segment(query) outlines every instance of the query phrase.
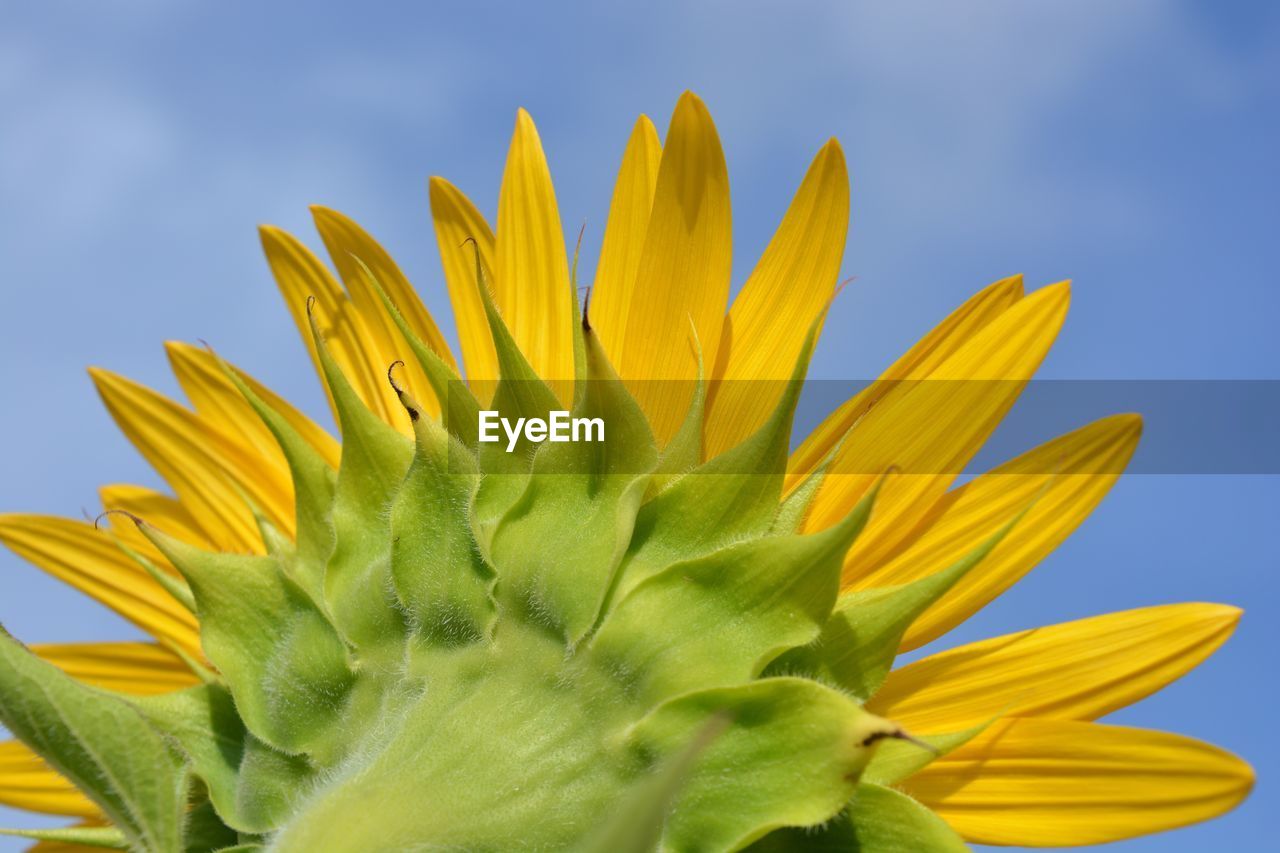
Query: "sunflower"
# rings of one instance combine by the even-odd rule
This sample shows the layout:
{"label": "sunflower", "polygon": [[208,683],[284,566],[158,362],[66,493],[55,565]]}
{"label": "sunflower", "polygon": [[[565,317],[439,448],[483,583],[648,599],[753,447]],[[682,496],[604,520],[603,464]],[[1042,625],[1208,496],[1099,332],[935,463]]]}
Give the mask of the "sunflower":
{"label": "sunflower", "polygon": [[[67,830],[28,831],[46,849],[390,848],[442,844],[464,848],[953,850],[968,842],[1037,846],[1090,845],[1174,828],[1223,814],[1247,796],[1253,773],[1238,757],[1186,737],[1095,722],[1172,682],[1207,658],[1234,630],[1240,611],[1216,603],[1157,606],[1044,627],[948,649],[893,668],[896,656],[937,640],[1008,589],[1084,521],[1113,485],[1139,442],[1141,419],[1124,413],[1086,424],[957,487],[956,481],[1036,371],[1068,313],[1067,281],[1026,293],[1020,276],[981,289],[791,450],[795,398],[839,278],[850,207],[845,159],[835,139],[819,150],[768,246],[730,306],[731,219],[726,161],[705,104],[685,93],[664,139],[643,115],[626,142],[588,302],[581,304],[547,165],[533,119],[519,111],[499,197],[496,228],[447,180],[431,178],[429,202],[461,348],[457,359],[398,265],[357,223],[330,208],[312,208],[333,272],[297,238],[272,226],[260,230],[267,261],[327,390],[343,441],[205,347],[169,342],[167,352],[189,408],[105,369],[90,372],[112,417],[173,493],[120,484],[101,489],[102,523],[32,515],[0,516],[0,540],[20,556],[124,616],[153,640],[22,647],[0,635],[0,718],[22,739],[0,743],[0,804],[77,819]],[[473,417],[481,406],[530,412],[564,407],[601,416],[616,436],[607,452],[547,445],[508,455],[477,445]]]}

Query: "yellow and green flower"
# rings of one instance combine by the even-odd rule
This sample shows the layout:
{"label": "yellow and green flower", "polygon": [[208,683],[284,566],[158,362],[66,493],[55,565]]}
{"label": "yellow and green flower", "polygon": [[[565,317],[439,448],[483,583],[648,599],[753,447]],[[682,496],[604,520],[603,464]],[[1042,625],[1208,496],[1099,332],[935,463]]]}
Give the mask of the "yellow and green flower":
{"label": "yellow and green flower", "polygon": [[[456,357],[400,268],[362,228],[335,210],[313,209],[333,271],[293,235],[264,227],[265,255],[329,395],[341,442],[241,370],[201,347],[170,342],[168,355],[189,407],[103,369],[91,372],[110,413],[173,494],[127,484],[103,488],[101,523],[28,515],[0,516],[0,542],[122,615],[152,641],[25,647],[0,633],[0,719],[19,739],[0,744],[0,804],[76,819],[68,829],[25,832],[45,849],[268,850],[958,850],[967,842],[1045,846],[1091,844],[1174,828],[1225,813],[1249,792],[1253,773],[1238,757],[1186,737],[1095,722],[1169,684],[1205,659],[1232,633],[1240,611],[1220,604],[1167,605],[1099,616],[948,649],[894,669],[895,657],[938,639],[1009,588],[1076,528],[1105,496],[1139,442],[1140,418],[1122,413],[1085,425],[959,486],[954,483],[1037,370],[1068,312],[1067,282],[1025,293],[1019,276],[983,288],[792,449],[792,419],[811,353],[836,290],[848,226],[850,184],[837,142],[820,149],[769,245],[730,305],[731,223],[727,169],[713,122],[698,97],[682,97],[664,138],[641,116],[624,152],[588,301],[582,301],[535,124],[518,114],[493,227],[451,183],[432,178],[430,202],[461,349]],[[609,425],[604,443],[520,443],[515,452],[476,441],[480,409],[529,418],[564,409]]]}

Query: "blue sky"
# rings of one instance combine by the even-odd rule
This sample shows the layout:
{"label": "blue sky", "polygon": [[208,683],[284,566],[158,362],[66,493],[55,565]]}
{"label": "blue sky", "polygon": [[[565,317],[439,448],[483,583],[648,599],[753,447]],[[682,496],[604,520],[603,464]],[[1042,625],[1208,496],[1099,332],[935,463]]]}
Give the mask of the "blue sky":
{"label": "blue sky", "polygon": [[[823,378],[869,377],[954,306],[992,279],[1022,271],[1031,285],[1074,279],[1073,312],[1041,375],[1059,378],[1278,379],[1277,192],[1280,188],[1280,7],[1266,3],[1091,2],[829,3],[482,4],[215,4],[162,0],[91,3],[10,3],[0,35],[0,400],[0,509],[80,514],[102,482],[156,482],[103,412],[82,367],[96,363],[170,391],[161,341],[202,338],[319,415],[323,400],[263,263],[253,226],[268,221],[312,238],[306,205],[321,202],[352,214],[393,251],[439,319],[449,316],[427,211],[426,176],[443,173],[492,213],[515,108],[526,106],[538,121],[568,229],[587,223],[585,269],[591,270],[617,162],[635,113],[648,112],[662,128],[682,89],[697,90],[716,116],[733,180],[736,283],[751,268],[815,150],[832,134],[843,142],[852,174],[853,222],[844,270],[856,279],[835,305],[813,371]],[[1277,805],[1280,752],[1270,735],[1278,628],[1280,477],[1126,476],[1086,526],[1013,591],[952,635],[960,641],[1131,606],[1186,600],[1230,601],[1248,610],[1238,635],[1199,671],[1113,720],[1202,736],[1252,758],[1261,778],[1252,799],[1236,813],[1209,825],[1114,847],[1126,851],[1256,848]],[[0,621],[30,642],[132,637],[132,628],[5,553],[0,555]],[[0,808],[0,825],[20,820]]]}

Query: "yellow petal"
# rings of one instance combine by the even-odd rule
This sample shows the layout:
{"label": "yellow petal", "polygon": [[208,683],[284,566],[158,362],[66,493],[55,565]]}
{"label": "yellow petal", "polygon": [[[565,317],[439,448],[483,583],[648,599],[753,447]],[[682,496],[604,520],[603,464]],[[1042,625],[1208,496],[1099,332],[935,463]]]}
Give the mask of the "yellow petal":
{"label": "yellow petal", "polygon": [[483,216],[465,195],[443,178],[432,177],[429,184],[431,209],[437,242],[457,328],[467,378],[480,398],[487,400],[498,377],[497,359],[484,308],[477,287],[474,250],[467,241],[473,239],[486,265],[493,270],[496,253],[495,237]]}
{"label": "yellow petal", "polygon": [[216,358],[210,353],[198,347],[175,341],[167,341],[165,347],[173,372],[192,406],[201,419],[224,434],[251,449],[273,468],[282,469],[287,475],[287,465],[271,432],[240,393],[234,384],[223,372]]}
{"label": "yellow petal", "polygon": [[886,370],[875,383],[849,400],[824,420],[793,453],[788,464],[788,489],[794,488],[804,477],[813,471],[855,423],[901,381],[923,379],[975,334],[1023,297],[1022,276],[1015,276],[995,282],[973,296],[935,327]]}
{"label": "yellow petal", "polygon": [[[207,550],[212,549],[212,544],[191,515],[178,500],[145,487],[129,484],[113,484],[99,488],[99,495],[104,509],[123,511],[137,517],[186,542]],[[116,516],[108,516],[103,523],[111,522],[115,533],[131,547],[138,543],[150,544],[150,540],[140,533],[133,522]],[[151,545],[156,554],[160,552]]]}
{"label": "yellow petal", "polygon": [[[201,417],[248,441],[265,456],[277,455],[284,460],[273,435],[252,407],[226,377],[216,357],[207,350],[184,343],[170,340],[166,345],[174,371],[197,412]],[[325,430],[283,398],[234,365],[227,365],[264,402],[277,413],[335,469],[340,461],[340,444]]]}
{"label": "yellow petal", "polygon": [[728,176],[720,141],[704,103],[691,93],[685,93],[675,109],[662,155],[651,214],[634,287],[629,302],[619,309],[625,324],[601,335],[614,365],[642,405],[660,442],[669,440],[684,419],[698,373],[697,351],[690,333],[690,320],[696,330],[705,365],[714,365],[728,298],[732,249]]}
{"label": "yellow petal", "polygon": [[882,473],[897,465],[905,474],[891,478],[879,491],[872,518],[846,558],[847,577],[856,577],[858,565],[874,565],[906,539],[1003,418],[1047,352],[1066,315],[1070,291],[1065,281],[1027,296],[981,330],[936,367],[925,380],[904,382],[893,388],[851,429],[814,501],[807,524],[810,529],[823,529],[838,520],[861,498]]}
{"label": "yellow petal", "polygon": [[1225,605],[1191,603],[1144,608],[1033,629],[955,648],[923,659],[892,672],[867,707],[871,712],[892,719],[914,733],[961,732],[1001,715],[1090,721],[1144,698],[1187,673],[1214,652],[1233,633],[1241,611]]}
{"label": "yellow petal", "polygon": [[133,642],[109,642],[103,643],[34,645],[31,651],[73,677],[94,686],[139,695],[152,695],[180,690],[198,684],[199,680],[178,656],[156,644]]}
{"label": "yellow petal", "polygon": [[632,300],[655,193],[662,150],[656,129],[648,117],[642,115],[636,122],[625,150],[615,185],[590,302],[590,320],[608,352],[619,352],[621,335]]}
{"label": "yellow petal", "polygon": [[849,183],[843,152],[834,138],[818,153],[763,256],[735,300],[724,325],[707,411],[706,456],[712,457],[741,442],[765,422],[782,394],[810,327],[828,305],[836,285],[848,231]]}
{"label": "yellow petal", "polygon": [[101,810],[65,778],[50,768],[41,758],[19,741],[0,741],[0,805],[41,813],[82,817],[101,817]]}
{"label": "yellow petal", "polygon": [[551,178],[538,133],[530,115],[522,109],[518,111],[499,198],[494,295],[515,340],[535,371],[550,382],[563,401],[571,396],[574,367],[572,333],[575,295],[570,284],[564,237]]}
{"label": "yellow petal", "polygon": [[1060,544],[1094,510],[1120,476],[1139,442],[1142,421],[1137,415],[1125,414],[1104,418],[1040,446],[948,493],[930,510],[930,526],[903,550],[877,565],[854,565],[858,573],[847,578],[852,589],[903,584],[935,573],[960,560],[1026,510],[1026,515],[977,566],[913,623],[903,640],[903,650],[913,649],[944,634],[1004,592]]}
{"label": "yellow petal", "polygon": [[[444,337],[414,288],[388,253],[354,221],[337,211],[316,204],[311,209],[319,232],[341,277],[348,282],[361,279],[362,270],[356,258],[363,262],[376,277],[378,282],[416,335],[451,367],[456,370],[456,363]],[[380,313],[381,306],[375,303],[374,307]]]}
{"label": "yellow petal", "polygon": [[235,461],[229,463],[245,475],[236,478],[253,502],[286,533],[292,534],[294,497],[290,471],[284,455],[269,429],[222,370],[215,357],[207,351],[171,340],[166,347],[174,373],[201,421],[220,435]]}
{"label": "yellow petal", "polygon": [[95,530],[91,524],[60,517],[10,514],[0,516],[0,541],[24,559],[97,600],[164,643],[171,643],[193,655],[200,655],[197,621],[194,616],[170,596],[140,565],[121,550],[106,532]]}
{"label": "yellow petal", "polygon": [[91,368],[90,373],[107,407],[120,428],[140,452],[168,483],[211,541],[221,550],[251,552],[262,550],[261,540],[252,514],[236,489],[251,482],[242,478],[238,484],[229,469],[244,470],[244,461],[235,446],[207,427],[191,412],[152,390],[104,370]]}
{"label": "yellow petal", "polygon": [[[406,292],[416,305],[419,313],[427,316],[428,330],[436,346],[445,346],[444,356],[453,362],[438,331],[413,290],[385,251],[351,220],[334,211],[314,205],[312,210],[317,226],[350,296],[349,309],[359,315],[366,335],[365,347],[373,356],[375,364],[383,365],[383,381],[379,382],[380,394],[394,393],[385,377],[385,368],[397,361],[403,362],[402,378],[417,394],[427,412],[433,417],[439,414],[439,404],[417,359],[412,357],[407,342],[389,313],[368,274],[356,259],[364,260],[365,255],[382,257],[381,275],[398,277],[399,288],[388,289],[388,283],[378,279],[378,284],[395,303],[398,294],[402,301]],[[370,272],[379,275],[379,271],[370,268]]]}
{"label": "yellow petal", "polygon": [[265,226],[260,229],[262,244],[274,277],[312,358],[318,374],[323,377],[311,330],[307,309],[309,298],[315,297],[314,312],[317,322],[335,360],[362,401],[383,420],[405,431],[410,429],[409,421],[386,380],[386,370],[395,357],[389,354],[375,332],[375,321],[358,311],[321,261],[298,239],[278,228]]}
{"label": "yellow petal", "polygon": [[997,723],[966,745],[936,761],[904,783],[903,789],[939,814],[969,841],[988,845],[1059,846],[1097,844],[1185,826],[1221,815],[1241,802],[1253,785],[1253,770],[1241,759],[1216,747],[1178,735],[1076,721],[1014,719]]}

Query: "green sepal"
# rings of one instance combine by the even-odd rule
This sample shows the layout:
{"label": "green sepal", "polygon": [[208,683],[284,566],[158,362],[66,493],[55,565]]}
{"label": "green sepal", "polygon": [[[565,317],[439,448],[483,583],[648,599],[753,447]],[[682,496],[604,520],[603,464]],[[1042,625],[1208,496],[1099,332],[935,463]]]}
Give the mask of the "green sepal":
{"label": "green sepal", "polygon": [[845,434],[823,458],[817,467],[806,476],[802,480],[790,493],[784,495],[773,523],[772,530],[777,533],[800,532],[814,501],[834,460],[843,446],[845,437],[850,433]]}
{"label": "green sepal", "polygon": [[195,602],[189,587],[181,578],[159,568],[149,559],[130,547],[121,539],[109,530],[108,534],[119,549],[141,566],[167,593],[191,613],[195,614]]}
{"label": "green sepal", "polygon": [[280,557],[289,556],[290,573],[315,601],[322,602],[325,571],[334,546],[334,535],[330,514],[334,496],[335,472],[308,441],[303,438],[285,418],[258,395],[230,365],[218,359],[222,370],[273,435],[289,466],[295,497],[296,534],[292,553],[274,538],[263,537],[270,553]]}
{"label": "green sepal", "polygon": [[603,441],[546,443],[534,457],[531,476],[523,493],[496,526],[490,548],[491,558],[499,577],[498,595],[517,613],[560,634],[572,645],[594,626],[617,567],[627,547],[649,474],[657,459],[655,443],[642,410],[610,366],[596,335],[588,331],[585,335],[587,350],[587,377],[573,418],[599,418],[607,426]]}
{"label": "green sepal", "polygon": [[318,772],[305,756],[288,755],[272,748],[251,734],[246,734],[238,773],[238,784],[235,792],[236,816],[245,825],[235,827],[245,832],[256,834],[271,831],[284,824],[295,809],[298,802],[315,785]]}
{"label": "green sepal", "polygon": [[726,714],[731,725],[695,760],[693,774],[678,796],[666,828],[662,848],[672,850],[736,850],[782,826],[814,827],[837,815],[853,795],[860,774],[879,740],[897,734],[895,725],[865,712],[848,696],[804,678],[771,678],[739,686],[690,693],[664,704],[636,725],[632,738],[639,748],[669,755],[680,749],[715,715]]}
{"label": "green sepal", "polygon": [[186,853],[207,853],[211,851],[223,849],[238,842],[239,836],[237,832],[224,824],[210,802],[206,800],[195,805],[187,811],[184,827],[183,843]]}
{"label": "green sepal", "polygon": [[865,781],[883,785],[892,785],[914,774],[939,758],[967,743],[990,726],[994,719],[959,732],[916,736],[906,739],[899,739],[883,744],[867,767],[863,777]]}
{"label": "green sepal", "polygon": [[661,456],[649,489],[652,496],[682,476],[696,468],[702,461],[707,393],[702,349],[695,326],[690,319],[690,328],[694,343],[697,360],[696,384],[684,419],[673,437],[662,450]]}
{"label": "green sepal", "polygon": [[141,523],[140,528],[188,581],[196,598],[203,650],[222,675],[234,695],[238,711],[250,731],[277,748],[290,753],[308,752],[331,753],[339,749],[352,732],[341,730],[341,711],[354,677],[348,665],[345,645],[312,599],[284,573],[274,558],[206,552]]}
{"label": "green sepal", "polygon": [[746,440],[689,472],[644,504],[637,516],[632,543],[620,573],[619,596],[628,592],[646,578],[679,561],[708,554],[736,542],[765,535],[771,527],[778,510],[789,447],[790,430],[812,349],[815,331],[811,330],[797,361],[785,391],[768,420]]}
{"label": "green sepal", "polygon": [[[176,740],[192,761],[194,772],[204,784],[219,822],[241,833],[255,834],[273,831],[288,817],[298,797],[302,796],[313,782],[315,770],[305,757],[285,754],[271,748],[246,730],[229,693],[218,685],[206,685],[168,694],[134,698],[133,702],[156,727]],[[211,823],[206,829],[212,833],[218,829]]]}
{"label": "green sepal", "polygon": [[19,837],[59,845],[74,845],[108,849],[125,850],[129,849],[129,840],[117,827],[89,826],[73,826],[47,829],[16,829],[0,828],[0,835]]}
{"label": "green sepal", "polygon": [[395,605],[390,582],[390,533],[386,513],[412,459],[412,443],[365,406],[331,355],[313,314],[309,314],[315,348],[337,413],[343,438],[340,463],[330,515],[336,541],[324,575],[323,593],[327,608],[337,628],[351,644],[370,650],[402,643],[405,631],[402,615]]}
{"label": "green sepal", "polygon": [[[490,329],[501,377],[489,406],[507,418],[546,418],[550,412],[562,408],[555,393],[534,370],[521,351],[495,304],[479,252],[476,247],[476,283]],[[485,475],[474,501],[474,522],[478,542],[486,553],[496,524],[523,492],[537,445],[529,442],[522,435],[513,452],[507,452],[505,442],[479,443],[478,456]]]}
{"label": "green sepal", "polygon": [[393,321],[428,380],[441,408],[443,425],[450,434],[456,436],[466,447],[475,448],[477,435],[479,403],[454,369],[420,339],[404,318],[372,271],[360,258],[353,256],[378,295],[387,314]]}
{"label": "green sepal", "polygon": [[182,821],[191,780],[185,760],[161,734],[134,707],[118,696],[77,682],[50,663],[40,660],[0,627],[0,721],[98,805],[133,847],[153,851],[181,850]]}
{"label": "green sepal", "polygon": [[676,564],[638,584],[609,614],[591,645],[592,653],[644,702],[652,704],[690,689],[726,686],[754,679],[777,654],[816,640],[837,599],[844,556],[868,520],[876,493],[868,494],[840,523],[816,534],[767,537],[733,545],[705,557]]}
{"label": "green sepal", "polygon": [[201,685],[180,691],[152,696],[131,697],[132,704],[158,729],[174,739],[190,759],[194,773],[204,784],[213,807],[224,823],[241,831],[257,831],[257,827],[242,818],[236,805],[236,790],[246,730],[230,693],[220,685]]}
{"label": "green sepal", "polygon": [[878,690],[891,668],[906,631],[917,618],[944,595],[1000,542],[1015,523],[1016,519],[948,568],[927,577],[902,585],[851,592],[841,596],[816,643],[790,652],[778,660],[773,668],[774,672],[802,672],[830,680],[865,701]]}
{"label": "green sepal", "polygon": [[[584,225],[575,247],[569,275],[569,300],[572,307],[571,340],[572,345],[575,382],[573,404],[575,408],[581,404],[581,398],[586,389],[589,376],[586,336],[591,328],[589,316],[589,306],[579,300],[578,271]],[[589,301],[589,291],[586,299]]]}
{"label": "green sepal", "polygon": [[410,630],[427,643],[449,648],[477,641],[489,635],[496,613],[491,592],[495,574],[480,554],[471,532],[470,511],[481,478],[473,454],[434,420],[421,416],[418,404],[406,391],[396,388],[402,404],[409,410],[415,433],[415,456],[390,511],[391,575],[397,597],[409,618]]}
{"label": "green sepal", "polygon": [[969,849],[962,839],[935,813],[906,795],[889,788],[865,782],[859,785],[847,811],[817,830],[784,829],[771,834],[749,848],[750,853],[962,853]]}

